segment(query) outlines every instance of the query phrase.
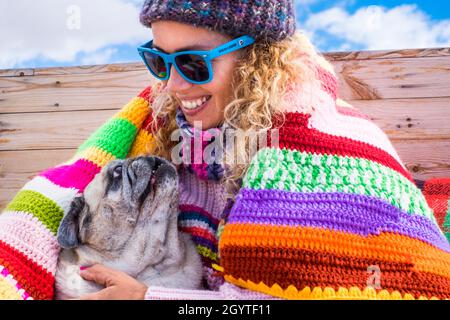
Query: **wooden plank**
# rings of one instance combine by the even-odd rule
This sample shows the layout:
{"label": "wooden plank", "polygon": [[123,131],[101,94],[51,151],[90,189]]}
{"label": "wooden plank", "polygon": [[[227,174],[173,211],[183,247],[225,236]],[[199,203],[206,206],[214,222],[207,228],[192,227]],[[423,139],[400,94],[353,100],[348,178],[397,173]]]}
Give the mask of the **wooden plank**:
{"label": "wooden plank", "polygon": [[398,140],[411,140],[450,139],[450,127],[449,123],[450,115],[450,98],[426,98],[422,99],[394,99],[372,100],[359,100],[349,101],[352,105],[360,110],[374,121],[391,139]]}
{"label": "wooden plank", "polygon": [[386,51],[386,50],[361,51],[341,52],[336,52],[324,53],[324,55],[328,60],[333,61],[363,60],[385,59],[406,58],[431,57],[441,57],[450,56],[450,47],[444,48],[433,48],[417,49],[395,50]]}
{"label": "wooden plank", "polygon": [[418,141],[392,141],[393,144],[402,160],[415,179],[425,180],[435,177],[450,177],[450,140],[420,140]]}
{"label": "wooden plank", "polygon": [[58,112],[49,113],[5,114],[1,116],[0,129],[1,134],[0,141],[0,150],[38,150],[75,148],[108,119],[115,114],[118,110],[102,110],[98,111]]}
{"label": "wooden plank", "polygon": [[[145,69],[130,71],[104,72],[102,68],[87,69],[93,72],[88,74],[79,73],[69,74],[66,68],[63,74],[42,76],[4,77],[0,79],[0,113],[39,112],[99,109],[105,109],[121,105],[154,81]],[[426,97],[433,98],[450,96],[450,63],[448,58],[435,57],[431,58],[418,58],[367,60],[354,60],[345,62],[339,61],[334,64],[339,75],[340,96],[347,100],[394,99],[419,98]]]}
{"label": "wooden plank", "polygon": [[[66,161],[75,153],[76,149],[61,149],[59,150],[41,150],[19,151],[0,151],[0,208],[4,208],[7,204],[27,181],[40,172],[45,169]],[[420,179],[425,180],[434,177],[450,177],[450,140],[421,140],[419,141],[393,141],[394,146],[407,167],[416,179]]]}
{"label": "wooden plank", "polygon": [[[35,113],[4,114],[0,116],[0,150],[56,149],[61,148],[75,148],[91,133],[123,106],[121,105],[114,108],[101,110]],[[372,118],[388,135],[391,139],[398,140],[450,139],[450,127],[447,122],[450,117],[450,98],[434,99],[357,101],[349,101],[356,107]]]}
{"label": "wooden plank", "polygon": [[10,78],[0,78],[0,86],[1,90],[0,99],[0,113],[45,112],[102,109],[114,108],[122,105],[154,81],[150,74],[146,70],[138,71],[115,72],[107,73],[103,72],[88,74],[65,74],[53,76],[49,76]]}
{"label": "wooden plank", "polygon": [[[41,112],[105,109],[122,105],[143,89],[154,81],[147,72],[132,72],[114,73],[108,74],[104,73],[88,75],[68,75],[53,77],[25,77],[14,79],[0,79],[0,84],[3,88],[0,97],[0,113]],[[379,98],[375,91],[379,89],[367,88],[371,86],[361,80],[354,77],[350,74],[341,76],[341,97],[351,96],[349,100],[360,100],[349,88],[349,84],[342,84],[347,79],[355,87],[354,91],[359,90],[356,95],[374,99]],[[402,95],[413,95],[414,88],[403,88],[396,91],[404,90]],[[389,86],[389,83],[380,78],[368,80],[372,82],[377,81],[380,85]],[[450,85],[450,81],[446,80],[443,85]],[[414,81],[419,81],[418,75]],[[411,102],[415,103],[414,97]],[[391,86],[396,82],[392,81]],[[448,98],[450,93],[444,99]]]}
{"label": "wooden plank", "polygon": [[426,58],[384,59],[376,60],[360,60],[341,61],[334,63],[336,71],[339,76],[339,92],[341,97],[348,100],[366,100],[381,99],[414,98],[423,98],[450,97],[450,59],[446,57],[428,57]]}
{"label": "wooden plank", "polygon": [[18,151],[8,152],[0,151],[0,212],[14,196],[23,186],[27,181],[45,169],[49,168],[66,161],[75,153],[76,149],[64,149],[60,150],[30,151]]}
{"label": "wooden plank", "polygon": [[[87,74],[103,72],[117,72],[141,70],[145,70],[145,67],[141,61],[138,61],[138,57],[136,57],[137,62],[129,63],[110,64],[102,65],[92,65],[68,67],[35,68],[21,69],[8,69],[0,70],[0,77],[15,77],[27,75],[34,75],[38,76],[43,75],[80,74]],[[390,59],[411,57],[409,58],[422,57],[435,57],[450,56],[450,47],[444,48],[436,48],[414,49],[401,50],[361,51],[339,52],[324,52],[323,55],[328,59],[332,61],[382,59],[388,58]]]}
{"label": "wooden plank", "polygon": [[[0,70],[0,77],[15,77],[31,75],[36,76],[62,75],[71,74],[87,74],[107,72],[121,72],[141,70],[146,70],[145,65],[140,61],[137,62],[127,63],[105,64],[101,65],[85,65],[81,66],[59,67],[36,68],[26,69],[8,69]],[[23,72],[25,74],[20,74]]]}
{"label": "wooden plank", "polygon": [[0,69],[0,77],[15,77],[32,76],[34,75],[35,69],[31,68],[26,68],[28,69]]}

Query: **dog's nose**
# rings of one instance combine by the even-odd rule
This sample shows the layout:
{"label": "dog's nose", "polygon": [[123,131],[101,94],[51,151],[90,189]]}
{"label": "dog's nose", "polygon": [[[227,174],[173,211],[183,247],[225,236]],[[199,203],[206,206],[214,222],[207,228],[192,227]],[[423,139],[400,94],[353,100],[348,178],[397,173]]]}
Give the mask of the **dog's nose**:
{"label": "dog's nose", "polygon": [[150,167],[153,171],[155,171],[162,165],[169,162],[161,158],[153,156],[142,156],[137,158],[136,157],[135,161],[145,161]]}

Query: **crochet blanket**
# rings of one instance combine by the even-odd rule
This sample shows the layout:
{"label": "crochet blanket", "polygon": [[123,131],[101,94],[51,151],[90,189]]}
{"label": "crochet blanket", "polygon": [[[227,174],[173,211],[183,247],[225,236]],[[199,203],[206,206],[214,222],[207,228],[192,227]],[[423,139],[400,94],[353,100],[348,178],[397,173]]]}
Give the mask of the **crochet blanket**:
{"label": "crochet blanket", "polygon": [[[253,160],[226,224],[219,243],[221,268],[226,281],[248,289],[282,298],[299,299],[450,299],[450,275],[449,214],[448,207],[450,179],[443,179],[434,198],[424,197],[386,136],[373,122],[346,103],[336,98],[337,81],[332,69],[323,62],[319,70],[320,88],[299,87],[284,109],[286,119],[279,132],[280,148],[266,148],[260,151]],[[441,204],[437,219],[429,205],[437,202]],[[312,101],[314,109],[312,113],[304,112]]]}
{"label": "crochet blanket", "polygon": [[[254,291],[281,298],[318,299],[372,299],[450,298],[450,245],[439,225],[448,233],[449,213],[443,204],[448,203],[449,185],[446,179],[436,198],[424,197],[383,132],[356,109],[336,98],[337,84],[333,71],[326,63],[318,67],[321,86],[308,91],[301,87],[286,96],[285,121],[279,130],[280,146],[261,149],[252,161],[225,225],[219,242],[220,266],[216,266],[227,282]],[[24,185],[0,216],[0,299],[53,299],[54,278],[59,250],[55,235],[60,221],[71,201],[109,161],[144,154],[153,137],[147,125],[150,121],[151,91],[146,89],[97,130],[80,146],[72,159],[42,172]],[[440,214],[436,220],[430,205],[440,203]],[[314,113],[303,112],[310,103],[314,108]]]}
{"label": "crochet blanket", "polygon": [[93,133],[77,150],[76,154],[68,161],[42,172],[25,184],[8,205],[0,217],[0,299],[52,299],[54,295],[54,279],[60,247],[55,239],[59,224],[64,214],[68,212],[71,202],[77,194],[82,193],[85,188],[107,163],[115,159],[121,159],[145,153],[145,145],[151,138],[146,127],[150,120],[149,113],[149,98],[150,88],[142,92],[139,96],[134,98],[117,113]]}

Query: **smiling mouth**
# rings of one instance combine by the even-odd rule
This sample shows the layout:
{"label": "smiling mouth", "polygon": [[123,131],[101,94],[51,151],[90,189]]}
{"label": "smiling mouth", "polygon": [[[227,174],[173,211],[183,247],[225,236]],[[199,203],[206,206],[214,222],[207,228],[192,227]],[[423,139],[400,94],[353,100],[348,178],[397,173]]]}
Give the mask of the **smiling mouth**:
{"label": "smiling mouth", "polygon": [[182,103],[181,102],[181,106],[185,114],[193,114],[198,112],[199,111],[204,109],[212,98],[212,96],[208,96],[207,98],[197,101],[200,102],[201,100],[201,103],[188,104]]}

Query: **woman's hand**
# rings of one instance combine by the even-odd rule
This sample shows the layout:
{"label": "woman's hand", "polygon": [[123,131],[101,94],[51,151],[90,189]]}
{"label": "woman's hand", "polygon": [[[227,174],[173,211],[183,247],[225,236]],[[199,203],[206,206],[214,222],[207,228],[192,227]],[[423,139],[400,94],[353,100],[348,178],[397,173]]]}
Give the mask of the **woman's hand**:
{"label": "woman's hand", "polygon": [[87,268],[80,268],[80,276],[86,280],[95,282],[100,285],[105,286],[105,289],[98,292],[80,297],[81,300],[143,300],[148,287],[125,273],[108,268],[102,265],[97,264]]}

